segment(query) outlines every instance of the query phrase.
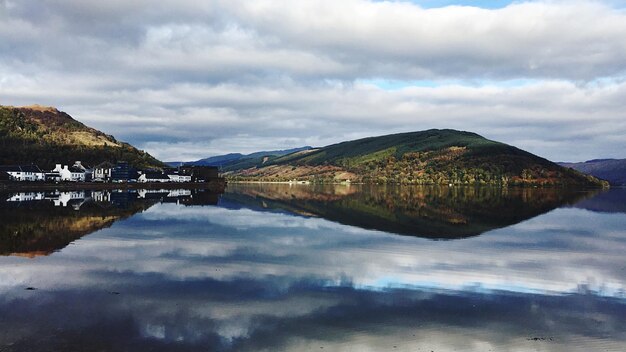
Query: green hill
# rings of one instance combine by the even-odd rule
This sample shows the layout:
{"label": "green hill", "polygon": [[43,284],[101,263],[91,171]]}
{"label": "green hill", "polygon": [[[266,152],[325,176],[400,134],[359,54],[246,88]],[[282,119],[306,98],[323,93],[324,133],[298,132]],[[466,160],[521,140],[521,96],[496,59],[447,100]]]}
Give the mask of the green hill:
{"label": "green hill", "polygon": [[416,184],[481,184],[506,185],[606,187],[607,183],[566,168],[510,145],[486,139],[475,133],[445,129],[415,132],[373,137],[340,143],[321,148],[302,151],[279,157],[256,160],[256,164],[237,169],[232,167],[224,168],[225,175],[232,180],[286,181],[294,179],[320,183],[344,181],[371,183]]}
{"label": "green hill", "polygon": [[77,121],[67,114],[51,107],[35,106],[26,107],[14,107],[0,106],[0,165],[21,164],[29,164],[33,163],[45,169],[51,169],[56,164],[71,164],[78,159],[88,165],[94,165],[106,161],[114,163],[118,161],[127,161],[131,166],[140,167],[162,167],[163,163],[146,153],[137,149],[129,144],[118,141],[112,136],[104,134]]}

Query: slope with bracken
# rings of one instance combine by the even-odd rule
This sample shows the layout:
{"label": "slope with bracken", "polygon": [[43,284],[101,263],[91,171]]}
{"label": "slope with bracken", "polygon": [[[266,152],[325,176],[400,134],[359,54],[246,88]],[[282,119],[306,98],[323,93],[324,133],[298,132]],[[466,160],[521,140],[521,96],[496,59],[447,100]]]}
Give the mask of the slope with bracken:
{"label": "slope with bracken", "polygon": [[89,165],[93,165],[106,161],[114,163],[118,161],[125,161],[136,167],[163,167],[162,163],[147,153],[139,150],[129,144],[118,141],[113,137],[83,124],[75,120],[69,115],[54,108],[35,105],[27,107],[18,107],[0,106],[0,165],[21,164],[35,164],[48,170],[58,163],[70,164],[77,160]]}
{"label": "slope with bracken", "polygon": [[295,179],[323,183],[343,181],[373,183],[418,184],[481,184],[506,185],[607,187],[607,183],[591,176],[584,175],[512,146],[487,139],[475,133],[445,129],[439,130],[431,130],[366,138],[298,152],[270,159],[246,169],[225,170],[225,175],[232,180],[285,181]]}

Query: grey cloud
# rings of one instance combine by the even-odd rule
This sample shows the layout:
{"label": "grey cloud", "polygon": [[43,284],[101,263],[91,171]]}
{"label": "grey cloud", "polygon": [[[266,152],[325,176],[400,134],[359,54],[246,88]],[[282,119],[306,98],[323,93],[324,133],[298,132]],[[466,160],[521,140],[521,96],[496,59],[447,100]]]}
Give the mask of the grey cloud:
{"label": "grey cloud", "polygon": [[[182,149],[187,161],[225,152],[243,152],[310,145],[318,146],[364,136],[437,127],[471,130],[553,159],[573,161],[598,157],[623,157],[619,151],[626,149],[623,99],[626,89],[623,79],[626,59],[626,19],[623,11],[598,2],[524,2],[493,10],[464,7],[425,9],[406,2],[370,2],[362,0],[305,2],[235,1],[94,2],[62,0],[44,2],[0,1],[0,103],[10,105],[41,104],[58,106],[80,120],[136,144],[163,159],[179,156]],[[385,90],[366,83],[373,79],[432,80],[440,86]],[[533,80],[518,87],[502,80],[511,79]],[[448,78],[461,83],[445,83]]]}
{"label": "grey cloud", "polygon": [[421,78],[430,76],[475,77],[542,77],[588,79],[624,72],[623,58],[626,54],[626,44],[620,38],[626,29],[623,12],[591,2],[522,3],[510,5],[502,9],[488,10],[466,7],[453,7],[425,10],[407,3],[373,3],[356,0],[337,2],[332,1],[299,2],[287,7],[272,1],[242,2],[232,9],[256,30],[276,37],[294,47],[303,47],[345,62],[357,62],[357,70],[385,76],[414,77]]}
{"label": "grey cloud", "polygon": [[[46,56],[69,69],[81,64],[111,62],[108,71],[119,72],[134,70],[157,75],[163,70],[189,76],[193,74],[226,81],[225,72],[236,75],[281,73],[289,76],[350,79],[369,77],[388,77],[418,79],[440,77],[467,78],[486,77],[499,78],[540,77],[592,80],[599,77],[623,74],[625,69],[626,45],[622,39],[626,29],[623,12],[595,2],[520,3],[494,10],[459,7],[426,10],[412,4],[392,2],[374,3],[361,0],[343,1],[291,2],[263,1],[161,2],[157,5],[146,2],[112,2],[54,1],[43,4],[27,1],[5,6],[5,11],[13,20],[1,26],[0,33],[13,44],[39,54],[39,60]],[[25,27],[23,31],[9,31],[16,26]]]}
{"label": "grey cloud", "polygon": [[[349,139],[402,131],[449,127],[477,132],[489,138],[504,141],[553,159],[588,159],[599,155],[618,157],[626,145],[622,137],[626,134],[625,116],[616,98],[626,89],[624,84],[607,87],[578,86],[565,82],[541,83],[512,88],[446,86],[434,88],[409,88],[392,92],[365,85],[345,85],[267,87],[230,85],[208,86],[203,85],[171,87],[165,90],[147,91],[119,96],[119,100],[136,100],[170,106],[150,113],[141,110],[141,104],[132,112],[141,130],[141,114],[145,119],[153,117],[153,127],[160,126],[165,136],[176,136],[198,144],[191,159],[206,156],[206,150],[221,152],[236,151],[251,152],[270,147],[278,141],[288,142],[278,147],[306,145],[320,146]],[[127,131],[129,121],[123,118],[118,121],[103,118],[109,129]],[[168,147],[164,145],[157,155],[165,158]],[[545,148],[536,144],[557,144],[557,149]],[[89,121],[98,126],[100,118]],[[120,110],[120,117],[127,114]]]}

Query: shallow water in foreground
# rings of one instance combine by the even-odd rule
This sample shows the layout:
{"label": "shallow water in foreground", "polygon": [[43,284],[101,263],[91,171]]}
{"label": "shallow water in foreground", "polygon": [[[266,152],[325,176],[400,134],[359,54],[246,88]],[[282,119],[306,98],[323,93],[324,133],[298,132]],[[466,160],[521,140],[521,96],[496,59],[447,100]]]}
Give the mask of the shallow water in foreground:
{"label": "shallow water in foreground", "polygon": [[84,192],[3,194],[0,203],[0,351],[483,351],[626,351],[626,190],[592,193],[551,190],[508,190],[464,188],[435,188],[284,185],[231,185],[223,196],[194,191]]}

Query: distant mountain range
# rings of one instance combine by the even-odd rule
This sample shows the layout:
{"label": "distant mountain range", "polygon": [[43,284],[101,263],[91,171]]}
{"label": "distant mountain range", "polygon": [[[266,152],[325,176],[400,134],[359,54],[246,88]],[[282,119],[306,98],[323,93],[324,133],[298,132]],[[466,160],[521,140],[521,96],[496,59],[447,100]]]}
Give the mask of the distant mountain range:
{"label": "distant mountain range", "polygon": [[595,159],[584,162],[576,163],[559,163],[559,165],[569,168],[571,168],[586,174],[592,175],[598,178],[609,181],[611,185],[622,186],[626,186],[626,159]]}
{"label": "distant mountain range", "polygon": [[207,158],[189,162],[167,162],[168,165],[175,166],[185,165],[206,166],[215,166],[232,169],[239,169],[249,167],[248,165],[255,165],[260,162],[266,157],[277,157],[306,150],[314,149],[308,145],[304,147],[282,150],[262,151],[249,154],[233,153],[209,157]]}
{"label": "distant mountain range", "polygon": [[564,186],[571,185],[589,187],[608,186],[605,182],[571,169],[565,168],[545,159],[506,144],[489,140],[475,133],[446,129],[442,130],[435,129],[424,131],[396,134],[362,139],[340,143],[321,148],[300,148],[288,154],[276,155],[257,153],[231,161],[224,162],[225,155],[218,160],[225,176],[234,181],[278,181],[301,180],[313,182],[350,182],[412,184],[478,184]]}
{"label": "distant mountain range", "polygon": [[52,107],[46,107],[35,105],[23,107],[0,106],[0,165],[35,164],[44,169],[51,169],[56,164],[72,164],[79,159],[84,164],[92,166],[107,161],[113,163],[120,161],[127,161],[131,166],[143,168],[160,167],[165,165],[147,153],[139,150],[131,145],[117,140],[112,136],[85,125],[75,120],[71,116]]}

